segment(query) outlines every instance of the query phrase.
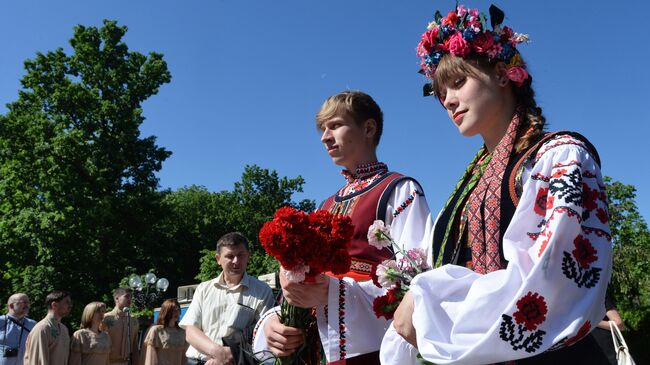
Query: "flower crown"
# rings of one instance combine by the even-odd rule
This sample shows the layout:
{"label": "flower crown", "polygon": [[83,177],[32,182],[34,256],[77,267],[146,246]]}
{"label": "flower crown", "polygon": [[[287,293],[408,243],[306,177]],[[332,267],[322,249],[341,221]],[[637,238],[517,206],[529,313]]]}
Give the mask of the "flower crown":
{"label": "flower crown", "polygon": [[[528,41],[528,35],[515,33],[507,26],[501,27],[505,15],[503,11],[492,4],[489,9],[492,31],[487,30],[485,13],[479,13],[478,9],[468,9],[463,5],[458,5],[455,11],[451,11],[443,18],[440,12],[436,11],[434,20],[427,26],[427,31],[422,34],[421,39],[416,49],[418,55],[421,59],[421,72],[432,80],[440,61],[445,54],[451,54],[457,57],[465,58],[472,55],[487,56],[489,60],[496,60],[504,62],[507,68],[507,76],[520,88],[530,76],[526,70],[525,65],[516,47],[517,44]],[[424,88],[425,96],[433,94],[433,85],[429,83]]]}

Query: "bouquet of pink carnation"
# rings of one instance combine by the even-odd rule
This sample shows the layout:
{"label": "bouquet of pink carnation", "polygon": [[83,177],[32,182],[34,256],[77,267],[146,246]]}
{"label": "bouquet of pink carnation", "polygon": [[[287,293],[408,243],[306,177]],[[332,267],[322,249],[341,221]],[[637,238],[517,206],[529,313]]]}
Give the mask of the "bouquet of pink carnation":
{"label": "bouquet of pink carnation", "polygon": [[392,247],[395,251],[400,253],[403,257],[386,260],[377,266],[375,273],[375,284],[380,287],[387,289],[386,294],[376,298],[373,302],[373,309],[377,317],[384,317],[389,320],[393,318],[394,313],[408,289],[411,282],[416,275],[423,272],[431,269],[427,262],[426,253],[421,248],[414,248],[407,251],[396,243],[391,236],[389,228],[384,226],[384,222],[380,220],[376,220],[369,228],[368,235],[368,243],[378,249],[388,248]]}

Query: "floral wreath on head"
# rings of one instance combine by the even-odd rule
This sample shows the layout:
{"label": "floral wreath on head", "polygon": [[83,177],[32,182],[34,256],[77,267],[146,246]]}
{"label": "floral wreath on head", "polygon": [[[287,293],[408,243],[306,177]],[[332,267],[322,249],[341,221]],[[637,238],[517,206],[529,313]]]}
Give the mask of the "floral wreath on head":
{"label": "floral wreath on head", "polygon": [[[421,73],[432,79],[440,61],[445,54],[450,54],[457,57],[466,58],[473,55],[486,56],[490,61],[495,60],[505,62],[507,69],[507,77],[520,87],[530,78],[520,54],[516,48],[517,44],[529,41],[528,35],[513,32],[511,28],[501,25],[505,16],[504,12],[492,4],[489,9],[492,30],[487,29],[487,22],[485,14],[475,9],[468,9],[463,5],[457,5],[456,10],[450,11],[445,18],[437,10],[432,22],[427,26],[427,31],[422,34],[421,39],[416,49],[417,54],[421,59]],[[424,86],[424,96],[433,95],[433,85],[429,83]]]}

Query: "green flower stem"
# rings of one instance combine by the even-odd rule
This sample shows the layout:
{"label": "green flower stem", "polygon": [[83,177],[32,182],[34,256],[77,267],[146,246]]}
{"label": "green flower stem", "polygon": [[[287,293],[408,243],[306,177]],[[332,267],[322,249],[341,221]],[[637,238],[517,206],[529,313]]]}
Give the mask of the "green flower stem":
{"label": "green flower stem", "polygon": [[393,247],[406,258],[418,274],[422,272],[413,260],[409,257],[407,253],[404,249],[399,247],[399,246],[392,238],[384,232],[380,230],[378,236],[379,238],[383,237],[385,241],[386,240],[390,242]]}

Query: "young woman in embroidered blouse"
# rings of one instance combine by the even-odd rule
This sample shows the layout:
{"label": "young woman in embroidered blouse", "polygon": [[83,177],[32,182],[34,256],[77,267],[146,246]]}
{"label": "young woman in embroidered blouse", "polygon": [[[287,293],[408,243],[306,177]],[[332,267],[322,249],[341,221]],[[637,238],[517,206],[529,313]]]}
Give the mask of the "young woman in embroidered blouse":
{"label": "young woman in embroidered blouse", "polygon": [[180,313],[180,305],[175,299],[168,299],[163,302],[156,324],[150,328],[144,341],[146,348],[145,361],[144,365],[183,365],[187,363],[185,355],[188,345],[185,339],[185,331],[178,325]]}
{"label": "young woman in embroidered blouse", "polygon": [[438,99],[463,136],[481,135],[484,143],[449,198],[434,227],[433,269],[416,277],[396,313],[393,325],[384,338],[380,357],[384,364],[412,364],[418,351],[425,360],[438,364],[489,364],[503,362],[522,364],[603,363],[604,359],[595,357],[595,342],[586,334],[599,323],[605,312],[605,293],[611,270],[611,248],[605,192],[597,152],[584,137],[571,132],[544,133],[545,119],[535,101],[530,76],[516,46],[528,38],[501,25],[505,15],[497,7],[490,7],[491,30],[486,29],[487,17],[476,10],[460,6],[443,18],[439,11],[416,49],[422,60],[422,71],[431,81],[424,90]]}
{"label": "young woman in embroidered blouse", "polygon": [[68,365],[105,365],[109,364],[109,357],[111,346],[110,338],[107,333],[101,330],[101,325],[106,309],[106,305],[101,302],[90,302],[84,309],[81,319],[80,329],[73,334],[71,341],[70,355]]}

